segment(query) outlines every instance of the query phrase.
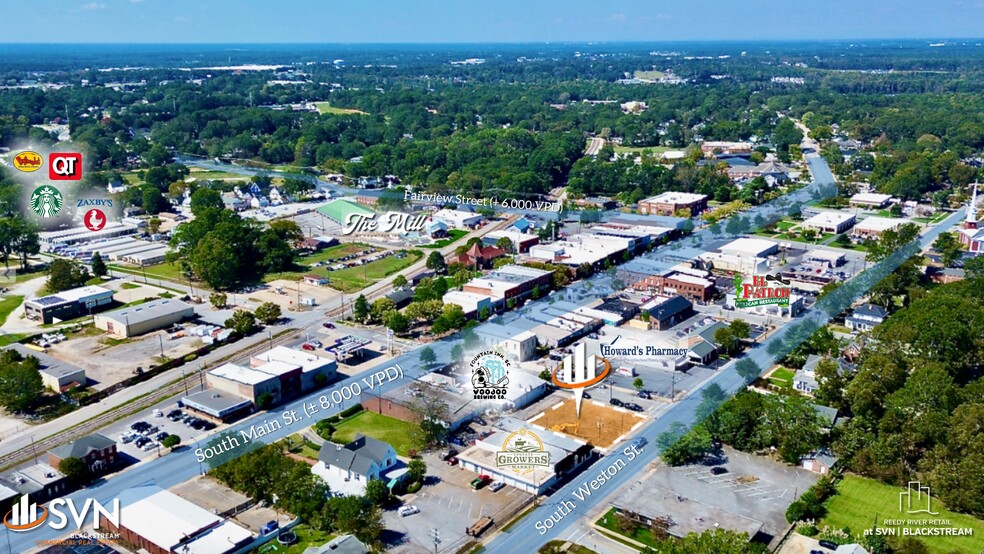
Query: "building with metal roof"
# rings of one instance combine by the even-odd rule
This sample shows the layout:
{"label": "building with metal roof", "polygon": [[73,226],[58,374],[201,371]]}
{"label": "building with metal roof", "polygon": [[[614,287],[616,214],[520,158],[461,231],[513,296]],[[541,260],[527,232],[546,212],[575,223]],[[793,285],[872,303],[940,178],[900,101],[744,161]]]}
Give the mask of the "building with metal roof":
{"label": "building with metal roof", "polygon": [[83,316],[105,308],[112,304],[114,292],[105,288],[91,285],[63,291],[55,294],[30,299],[24,303],[25,315],[28,319],[51,325],[56,320],[65,321]]}
{"label": "building with metal roof", "polygon": [[338,199],[317,208],[317,212],[323,215],[334,222],[340,225],[346,225],[347,218],[352,214],[362,215],[371,217],[375,215],[375,212],[359,204],[342,199]]}
{"label": "building with metal roof", "polygon": [[312,472],[326,481],[333,492],[348,495],[363,495],[369,481],[373,479],[383,480],[390,487],[394,486],[405,473],[393,447],[387,443],[359,433],[352,442],[344,445],[327,443],[319,450],[318,461],[312,468]]}
{"label": "building with metal roof", "polygon": [[187,319],[193,318],[196,314],[192,306],[176,299],[159,299],[141,304],[107,312],[95,316],[94,325],[98,328],[120,337],[129,337],[143,334],[164,328]]}

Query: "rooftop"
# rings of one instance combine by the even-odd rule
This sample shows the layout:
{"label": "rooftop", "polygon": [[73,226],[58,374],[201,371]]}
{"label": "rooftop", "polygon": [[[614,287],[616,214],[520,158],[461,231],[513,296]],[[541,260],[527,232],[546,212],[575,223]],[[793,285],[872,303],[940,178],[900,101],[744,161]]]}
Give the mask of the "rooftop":
{"label": "rooftop", "polygon": [[320,449],[318,458],[328,466],[339,467],[363,475],[369,474],[372,463],[384,468],[388,465],[384,462],[392,448],[389,444],[371,437],[359,433],[352,442],[345,445],[335,445],[333,449],[331,443],[327,443]]}
{"label": "rooftop", "polygon": [[778,243],[770,240],[759,238],[739,238],[721,247],[720,251],[725,253],[741,255],[749,255],[759,257],[764,257],[768,252],[773,251],[778,247]]}
{"label": "rooftop", "polygon": [[687,204],[699,202],[708,198],[707,195],[682,192],[675,192],[669,191],[646,199],[640,202],[647,203],[685,204]]}
{"label": "rooftop", "polygon": [[63,460],[70,457],[77,458],[82,458],[93,451],[99,451],[115,445],[116,441],[98,433],[94,433],[80,438],[68,443],[55,448],[50,451],[58,457]]}
{"label": "rooftop", "polygon": [[87,300],[93,297],[102,296],[112,296],[114,291],[98,286],[91,285],[63,291],[55,294],[30,299],[27,303],[32,303],[44,307]]}
{"label": "rooftop", "polygon": [[802,225],[809,226],[837,226],[843,223],[851,221],[855,219],[855,215],[848,213],[836,211],[823,211],[815,215],[804,221]]}
{"label": "rooftop", "polygon": [[226,363],[220,367],[210,370],[208,374],[249,385],[255,385],[267,381],[273,377],[271,374],[230,363]]}
{"label": "rooftop", "polygon": [[216,417],[221,417],[252,405],[250,400],[233,395],[223,391],[219,391],[215,389],[207,389],[182,398],[182,403],[210,414]]}
{"label": "rooftop", "polygon": [[887,218],[874,216],[866,218],[855,225],[855,230],[863,230],[880,232],[895,228],[907,222],[905,219]]}
{"label": "rooftop", "polygon": [[266,352],[254,356],[254,359],[263,362],[278,361],[300,366],[303,372],[307,372],[321,368],[336,363],[333,359],[325,358],[312,354],[297,350],[284,346],[278,346]]}
{"label": "rooftop", "polygon": [[868,203],[881,204],[890,200],[892,196],[888,194],[868,193],[857,193],[851,197],[850,201],[853,202]]}
{"label": "rooftop", "polygon": [[192,306],[179,300],[173,299],[160,299],[141,304],[107,312],[98,315],[97,317],[112,319],[119,322],[126,322],[128,326],[140,322],[149,321],[164,316],[187,310],[193,310]]}
{"label": "rooftop", "polygon": [[24,357],[31,356],[39,360],[40,366],[39,370],[44,373],[57,378],[65,377],[80,372],[84,372],[83,368],[74,365],[52,357],[21,344],[15,343],[5,349],[19,352]]}

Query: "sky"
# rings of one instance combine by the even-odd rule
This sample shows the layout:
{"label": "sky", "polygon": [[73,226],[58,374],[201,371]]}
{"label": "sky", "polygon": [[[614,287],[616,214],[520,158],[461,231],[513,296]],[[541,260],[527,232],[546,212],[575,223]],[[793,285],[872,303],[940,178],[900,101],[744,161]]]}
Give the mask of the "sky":
{"label": "sky", "polygon": [[738,40],[901,39],[977,38],[984,35],[984,0],[706,0],[410,0],[33,0],[5,2],[0,23],[0,43],[424,43]]}

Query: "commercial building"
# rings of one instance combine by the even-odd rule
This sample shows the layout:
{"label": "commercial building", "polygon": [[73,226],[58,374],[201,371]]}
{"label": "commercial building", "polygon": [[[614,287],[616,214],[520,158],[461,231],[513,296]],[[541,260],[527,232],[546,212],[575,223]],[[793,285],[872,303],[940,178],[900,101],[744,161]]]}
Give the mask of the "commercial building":
{"label": "commercial building", "polygon": [[533,246],[539,243],[539,237],[534,234],[526,233],[515,230],[493,231],[485,234],[482,238],[482,244],[486,246],[496,246],[499,240],[503,238],[508,238],[512,245],[512,253],[525,253]]}
{"label": "commercial building", "polygon": [[196,314],[192,306],[176,299],[158,299],[146,303],[111,311],[94,316],[94,326],[122,338],[140,335],[164,328],[187,319],[194,318]]}
{"label": "commercial building", "polygon": [[120,460],[117,451],[116,441],[98,433],[94,433],[74,440],[68,443],[55,448],[48,452],[48,463],[53,467],[58,467],[61,461],[70,458],[76,458],[82,460],[93,473],[102,473],[118,464]]}
{"label": "commercial building", "polygon": [[801,225],[802,228],[813,229],[822,232],[839,234],[844,232],[854,226],[856,219],[855,215],[849,213],[834,211],[823,211],[805,220]]}
{"label": "commercial building", "polygon": [[90,314],[112,304],[114,291],[98,286],[86,286],[59,292],[55,294],[31,299],[25,302],[25,316],[29,319],[45,324],[51,324],[56,320],[65,321]]}
{"label": "commercial building", "polygon": [[[487,437],[477,440],[473,446],[458,454],[460,468],[480,474],[489,475],[493,479],[531,494],[542,494],[566,476],[580,471],[591,458],[592,447],[586,442],[534,426],[513,417],[502,417],[495,424],[495,431]],[[542,442],[544,451],[549,454],[548,466],[537,466],[529,473],[515,472],[499,466],[497,462],[497,454],[503,451],[503,447],[510,434],[522,429],[533,434]]]}
{"label": "commercial building", "polygon": [[123,223],[110,221],[100,231],[92,231],[83,226],[56,231],[38,233],[41,250],[45,252],[56,252],[83,243],[94,243],[98,241],[117,237],[137,234],[139,230],[137,226]]}
{"label": "commercial building", "polygon": [[707,302],[713,297],[717,287],[712,280],[703,276],[697,276],[691,273],[681,271],[669,270],[660,275],[654,275],[648,276],[631,284],[631,289],[661,296],[670,296],[679,295],[698,302]]}
{"label": "commercial building", "polygon": [[211,388],[181,398],[180,403],[182,407],[220,423],[230,422],[253,412],[253,404],[251,400],[215,388]]}
{"label": "commercial building", "polygon": [[684,321],[695,314],[692,303],[687,299],[682,296],[675,296],[671,297],[657,297],[642,305],[640,309],[644,313],[649,314],[651,327],[661,331],[669,329]]}
{"label": "commercial building", "polygon": [[83,386],[87,384],[87,380],[84,369],[64,361],[54,358],[23,344],[15,343],[5,349],[17,351],[24,357],[30,356],[36,358],[39,362],[39,372],[41,376],[43,385],[50,390],[56,392],[63,392],[76,386]]}
{"label": "commercial building", "polygon": [[41,504],[69,493],[74,486],[67,479],[65,475],[50,465],[42,461],[38,461],[37,463],[14,470],[0,477],[0,509],[6,513],[14,502],[21,496],[27,494],[33,503]]}
{"label": "commercial building", "polygon": [[859,193],[854,195],[850,198],[849,205],[852,207],[858,207],[868,209],[882,209],[888,206],[891,200],[891,195],[887,194],[869,193]]}
{"label": "commercial building", "polygon": [[633,239],[633,247],[635,251],[647,247],[651,244],[656,244],[664,237],[670,235],[673,229],[639,225],[628,225],[610,222],[594,226],[587,230],[585,234]]}
{"label": "commercial building", "polygon": [[857,223],[854,227],[852,234],[855,238],[876,238],[886,231],[895,229],[908,222],[903,219],[876,217],[872,216],[865,219]]}
{"label": "commercial building", "polygon": [[254,356],[250,361],[251,367],[262,369],[265,364],[271,362],[282,362],[300,368],[301,374],[301,392],[307,392],[318,389],[335,380],[337,376],[337,361],[332,358],[328,358],[282,346],[278,346],[268,351]]}
{"label": "commercial building", "polygon": [[714,269],[721,271],[746,274],[755,274],[768,272],[769,266],[766,258],[750,257],[728,254],[716,252],[701,254],[699,257],[702,261],[708,263]]}
{"label": "commercial building", "polygon": [[442,300],[444,304],[453,304],[461,307],[466,316],[472,316],[478,314],[484,309],[491,313],[492,307],[492,301],[490,297],[486,295],[462,291],[450,291],[443,296]]}
{"label": "commercial building", "polygon": [[262,368],[250,368],[230,363],[225,364],[208,372],[206,379],[207,384],[213,388],[247,399],[262,408],[280,402],[284,394],[295,393],[299,390],[300,368],[286,364],[271,363],[272,365]]}
{"label": "commercial building", "polygon": [[507,326],[492,322],[487,322],[475,328],[475,332],[484,347],[498,350],[509,358],[521,362],[531,359],[534,355],[538,343],[536,335],[530,331],[519,331],[515,327]]}
{"label": "commercial building", "polygon": [[482,222],[484,218],[481,214],[463,211],[462,210],[440,209],[431,216],[432,220],[444,222],[450,229],[474,229]]}
{"label": "commercial building", "polygon": [[707,208],[708,195],[679,192],[665,192],[661,194],[639,201],[637,210],[644,215],[652,214],[668,216],[675,216],[679,210],[689,210],[690,216],[695,216]]}
{"label": "commercial building", "polygon": [[575,268],[585,264],[598,268],[604,267],[606,261],[617,262],[623,261],[626,252],[635,252],[641,239],[616,236],[597,235],[588,233],[581,233],[570,236],[568,239],[531,247],[528,256],[547,262],[565,265]]}
{"label": "commercial building", "polygon": [[719,249],[722,253],[746,257],[764,258],[770,255],[778,253],[779,247],[779,243],[770,240],[758,238],[739,238],[723,246]]}
{"label": "commercial building", "polygon": [[[789,319],[798,316],[805,308],[805,298],[799,295],[791,294],[789,298],[789,306],[781,306],[773,304],[742,308],[739,309],[744,312],[752,313],[768,317],[775,317]],[[733,292],[726,295],[725,304],[728,308],[736,309],[736,296]]]}
{"label": "commercial building", "polygon": [[104,514],[100,514],[100,532],[119,533],[122,540],[149,554],[173,554],[177,553],[200,554],[225,554],[240,551],[254,538],[251,532],[228,519],[223,518],[155,485],[146,485],[125,490],[118,495],[120,503],[119,528]]}
{"label": "commercial building", "polygon": [[333,493],[349,496],[359,496],[364,494],[368,482],[374,479],[381,480],[392,488],[406,472],[391,445],[359,433],[352,442],[342,445],[327,443],[319,450],[318,461],[312,468],[312,472],[322,478],[329,486]]}
{"label": "commercial building", "polygon": [[514,298],[518,300],[531,295],[536,288],[541,294],[545,294],[553,284],[553,272],[517,265],[507,265],[499,268],[482,277],[476,278],[463,285],[462,291],[487,296],[497,303],[501,303]]}
{"label": "commercial building", "polygon": [[316,211],[335,223],[344,226],[346,225],[348,217],[353,214],[371,217],[375,215],[375,212],[358,204],[342,199],[337,199],[318,208]]}
{"label": "commercial building", "polygon": [[816,248],[806,252],[803,257],[803,261],[816,263],[825,264],[832,268],[838,267],[846,263],[846,255],[837,251],[820,248]]}

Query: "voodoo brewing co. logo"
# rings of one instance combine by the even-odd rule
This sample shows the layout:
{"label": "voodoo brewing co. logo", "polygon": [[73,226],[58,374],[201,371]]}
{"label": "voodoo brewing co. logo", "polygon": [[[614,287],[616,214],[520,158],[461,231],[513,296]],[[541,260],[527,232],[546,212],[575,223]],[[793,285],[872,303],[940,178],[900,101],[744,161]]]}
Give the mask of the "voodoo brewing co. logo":
{"label": "voodoo brewing co. logo", "polygon": [[499,352],[491,351],[484,351],[475,356],[470,363],[473,375],[472,380],[474,392],[474,398],[480,400],[505,400],[508,382],[508,368],[512,363]]}
{"label": "voodoo brewing co. logo", "polygon": [[520,475],[532,472],[537,466],[544,467],[550,467],[550,454],[544,448],[542,441],[537,435],[525,428],[521,428],[507,436],[500,451],[496,452],[496,466],[502,468],[508,468]]}
{"label": "voodoo brewing co. logo", "polygon": [[735,275],[734,282],[736,299],[735,308],[746,308],[767,305],[789,306],[790,300],[790,292],[789,281],[777,275],[753,276],[749,279],[745,279],[742,275]]}

